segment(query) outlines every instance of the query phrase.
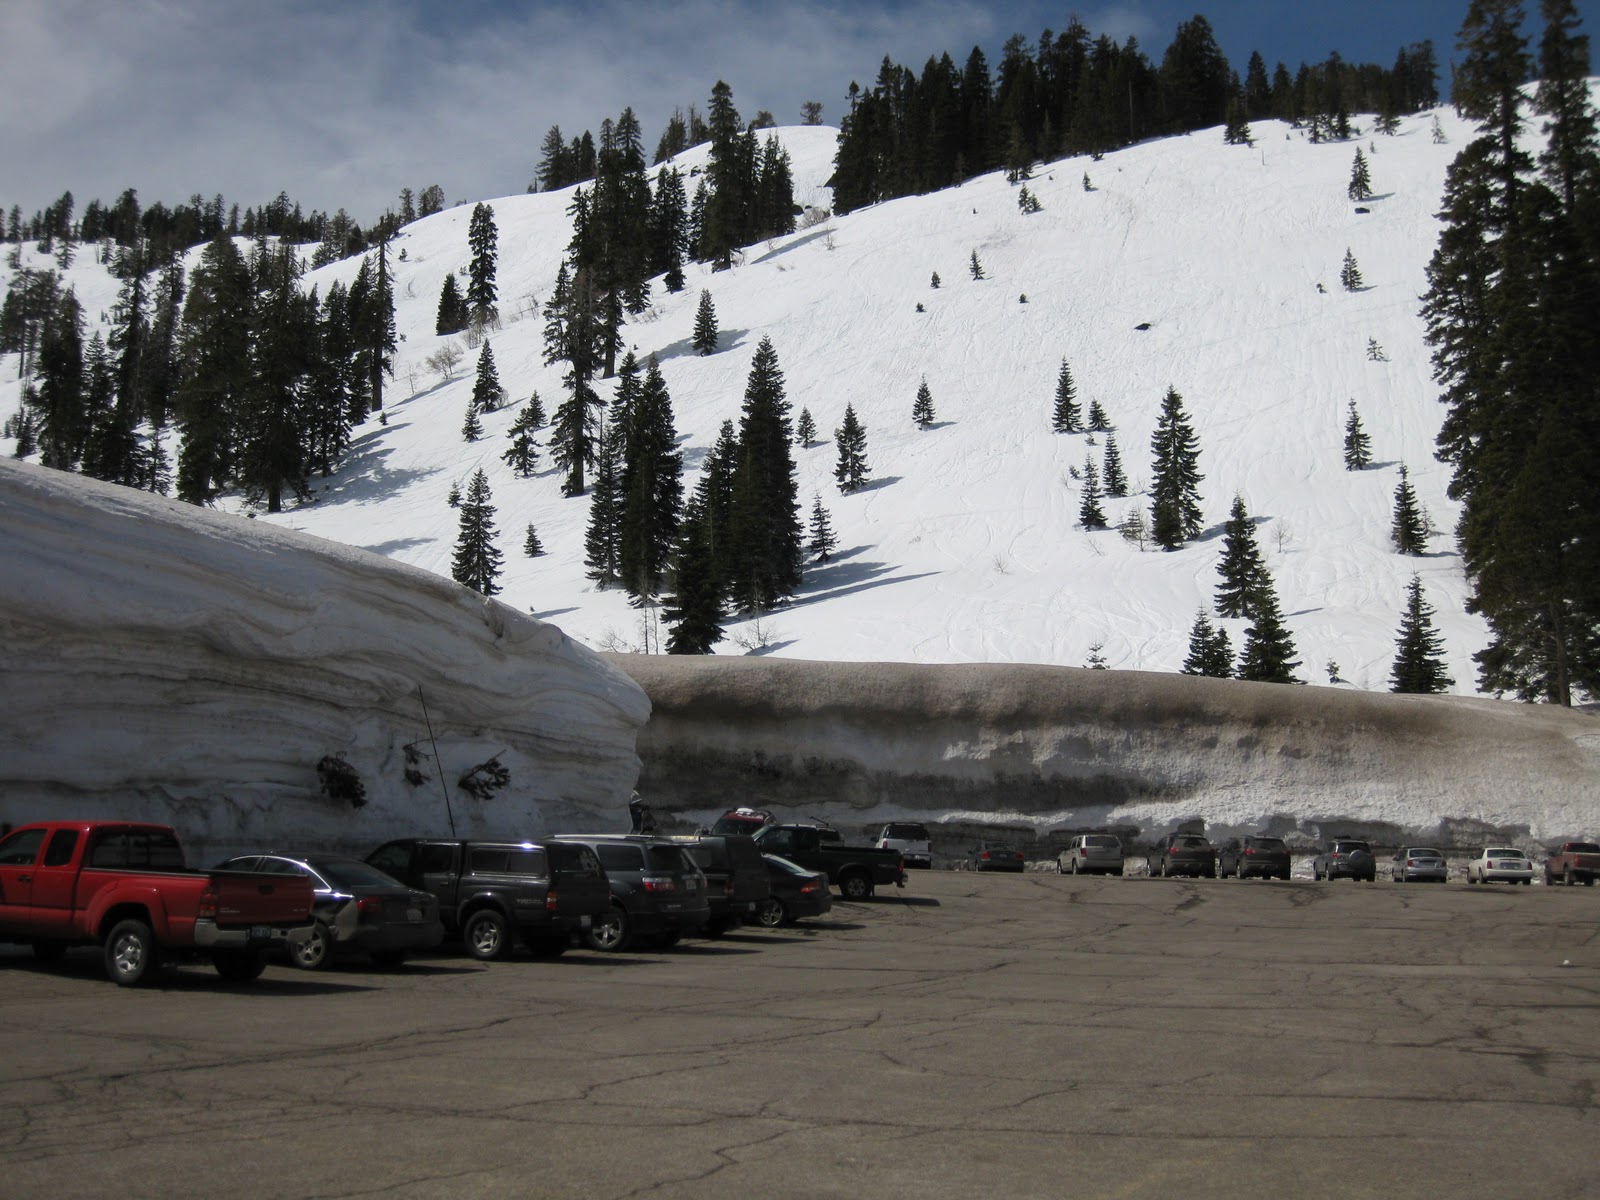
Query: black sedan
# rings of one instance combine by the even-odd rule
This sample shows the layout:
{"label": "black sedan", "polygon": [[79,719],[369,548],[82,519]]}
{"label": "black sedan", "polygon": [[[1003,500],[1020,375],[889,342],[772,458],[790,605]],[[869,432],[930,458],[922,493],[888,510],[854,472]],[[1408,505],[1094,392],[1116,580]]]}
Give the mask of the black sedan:
{"label": "black sedan", "polygon": [[1025,868],[1025,860],[1022,852],[1010,844],[986,841],[978,844],[969,855],[968,862],[971,869],[977,871],[999,871],[1022,872]]}
{"label": "black sedan", "polygon": [[291,964],[310,971],[327,967],[336,954],[348,950],[364,952],[379,966],[399,966],[411,951],[436,947],[445,936],[436,899],[428,893],[412,889],[362,861],[338,856],[246,855],[223,862],[218,869],[308,875],[313,885],[313,914],[317,922],[316,932],[306,942],[290,949]]}
{"label": "black sedan", "polygon": [[755,915],[758,923],[765,927],[772,928],[804,918],[820,916],[831,910],[832,900],[826,874],[810,871],[787,859],[773,855],[763,854],[770,885],[770,896],[757,902]]}

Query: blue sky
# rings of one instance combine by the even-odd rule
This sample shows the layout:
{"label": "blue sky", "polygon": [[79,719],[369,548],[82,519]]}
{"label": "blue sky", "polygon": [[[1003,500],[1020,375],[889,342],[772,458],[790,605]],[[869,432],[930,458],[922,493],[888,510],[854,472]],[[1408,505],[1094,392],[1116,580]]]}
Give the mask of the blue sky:
{"label": "blue sky", "polygon": [[[136,186],[143,202],[178,202],[197,192],[254,206],[285,190],[308,209],[345,207],[361,222],[394,205],[400,188],[441,184],[451,202],[506,195],[526,187],[546,131],[554,123],[569,138],[632,105],[651,148],[674,106],[705,105],[713,82],[726,78],[744,117],[766,108],[782,123],[797,121],[801,103],[818,99],[826,122],[837,122],[852,78],[869,85],[884,54],[915,69],[946,50],[959,62],[977,44],[995,61],[1006,38],[1062,29],[1073,10],[1094,33],[1136,37],[1155,62],[1180,21],[1203,12],[1237,70],[1257,48],[1269,62],[1319,61],[1335,48],[1348,60],[1391,64],[1400,46],[1431,37],[1440,63],[1442,91],[1467,0],[1351,0],[1318,6],[1274,0],[1133,0],[1084,6],[966,0],[753,3],[746,0],[549,0],[515,3],[505,0],[248,0],[5,0],[0,5],[0,46],[6,47],[7,84],[0,105],[0,207],[19,203],[30,215],[70,188],[79,204]],[[1580,0],[1586,31],[1600,34],[1600,0]],[[1537,2],[1529,34],[1537,41]]]}

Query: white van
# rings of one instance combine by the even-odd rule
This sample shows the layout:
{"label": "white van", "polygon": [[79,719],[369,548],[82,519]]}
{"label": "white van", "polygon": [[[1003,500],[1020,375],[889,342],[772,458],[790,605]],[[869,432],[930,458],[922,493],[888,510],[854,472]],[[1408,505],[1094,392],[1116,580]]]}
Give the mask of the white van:
{"label": "white van", "polygon": [[924,824],[913,822],[895,822],[884,825],[876,842],[877,848],[899,851],[907,868],[932,868],[931,837]]}

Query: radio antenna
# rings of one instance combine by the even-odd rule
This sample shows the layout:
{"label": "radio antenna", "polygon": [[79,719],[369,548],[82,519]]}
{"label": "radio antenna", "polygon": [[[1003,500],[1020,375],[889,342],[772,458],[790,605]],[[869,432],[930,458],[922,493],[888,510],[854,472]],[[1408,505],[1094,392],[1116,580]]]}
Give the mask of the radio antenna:
{"label": "radio antenna", "polygon": [[452,808],[442,768],[442,763],[435,739],[422,688],[419,683],[418,688],[419,697],[438,774],[445,803],[452,839],[456,838],[457,834]]}

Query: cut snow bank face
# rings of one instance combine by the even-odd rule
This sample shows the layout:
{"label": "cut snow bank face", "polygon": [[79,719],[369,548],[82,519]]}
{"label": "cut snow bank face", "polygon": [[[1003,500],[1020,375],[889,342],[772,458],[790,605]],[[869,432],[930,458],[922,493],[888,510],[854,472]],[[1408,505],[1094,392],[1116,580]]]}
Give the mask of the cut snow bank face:
{"label": "cut snow bank face", "polygon": [[654,711],[638,742],[643,765],[640,789],[657,814],[699,824],[735,803],[830,820],[853,835],[888,821],[919,818],[938,830],[996,826],[1033,831],[1042,842],[1082,830],[1114,828],[1143,841],[1182,828],[1217,838],[1264,831],[1302,844],[1338,834],[1368,837],[1382,844],[1484,845],[1487,838],[1542,841],[1586,835],[1600,826],[1600,720],[1560,708],[1456,697],[1404,696],[1138,672],[1040,666],[822,663],[766,658],[677,658],[621,655],[610,659],[645,687]]}
{"label": "cut snow bank face", "polygon": [[[0,462],[0,820],[123,817],[176,824],[197,862],[246,848],[367,850],[393,835],[449,833],[441,774],[460,836],[531,836],[557,827],[624,828],[626,800],[639,772],[634,740],[650,709],[644,694],[624,674],[552,626],[419,569],[315,537],[12,461]],[[339,788],[340,768],[318,763],[342,757],[361,788]]]}

